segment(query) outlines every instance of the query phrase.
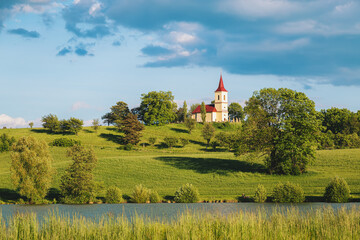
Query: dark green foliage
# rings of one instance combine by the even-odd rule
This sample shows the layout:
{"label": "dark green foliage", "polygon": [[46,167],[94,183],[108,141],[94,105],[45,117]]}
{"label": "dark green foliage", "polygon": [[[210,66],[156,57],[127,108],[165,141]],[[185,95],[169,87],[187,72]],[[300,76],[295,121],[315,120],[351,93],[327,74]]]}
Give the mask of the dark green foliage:
{"label": "dark green foliage", "polygon": [[347,134],[358,133],[360,126],[359,120],[357,114],[350,111],[351,110],[345,109],[340,109],[335,107],[325,110],[321,110],[322,118],[322,124],[325,128],[325,131],[330,131],[335,134],[341,133],[343,134]]}
{"label": "dark green foliage", "polygon": [[211,140],[214,137],[215,133],[215,129],[212,124],[208,123],[204,123],[204,125],[202,131],[202,136],[206,141],[207,143],[206,150],[207,148],[208,147]]}
{"label": "dark green foliage", "polygon": [[162,125],[173,122],[177,118],[175,113],[177,107],[174,101],[174,97],[170,91],[166,92],[162,91],[157,92],[153,91],[146,94],[142,94],[140,107],[139,108],[139,118],[147,125]]}
{"label": "dark green foliage", "polygon": [[164,139],[164,143],[167,147],[171,148],[173,147],[177,144],[179,139],[175,137],[165,137]]}
{"label": "dark green foliage", "polygon": [[330,202],[340,203],[347,202],[350,196],[350,191],[349,187],[347,183],[343,178],[335,177],[336,178],[332,179],[328,186],[327,186],[325,190],[324,197],[325,201]]}
{"label": "dark green foliage", "polygon": [[97,185],[94,180],[93,171],[97,163],[97,159],[93,150],[88,148],[77,145],[68,150],[67,155],[72,158],[73,162],[65,171],[65,173],[62,177],[60,186],[62,195],[64,196],[64,201],[70,203],[85,203],[94,200],[95,196],[95,192]]}
{"label": "dark green foliage", "polygon": [[268,154],[265,163],[270,173],[298,175],[305,172],[308,164],[315,159],[316,139],[316,133],[319,132],[319,121],[314,102],[308,99],[304,93],[282,88],[278,89],[267,88],[255,93],[248,101],[245,109],[248,117],[245,123],[243,136],[245,137],[240,145],[245,145],[238,148],[242,150],[263,152]]}
{"label": "dark green foliage", "polygon": [[157,192],[152,190],[150,192],[149,199],[150,203],[157,203],[161,202],[161,198]]}
{"label": "dark green foliage", "polygon": [[83,120],[81,120],[73,117],[68,120],[64,120],[66,119],[60,121],[60,128],[61,132],[68,132],[73,133],[77,135],[79,131],[81,131],[83,124]]}
{"label": "dark green foliage", "polygon": [[222,147],[224,147],[228,149],[230,151],[235,149],[239,147],[240,141],[242,140],[241,135],[241,131],[237,131],[235,132],[224,132],[220,133],[215,136],[217,144]]}
{"label": "dark green foliage", "polygon": [[75,145],[81,145],[81,141],[80,140],[76,140],[68,138],[56,138],[58,139],[54,139],[52,143],[50,144],[51,146],[64,147],[71,147]]}
{"label": "dark green foliage", "polygon": [[49,129],[50,131],[54,133],[60,131],[60,121],[59,121],[57,116],[52,114],[49,114],[49,115],[42,117],[42,124],[45,129]]}
{"label": "dark green foliage", "polygon": [[131,201],[135,203],[145,203],[149,201],[150,194],[150,190],[145,187],[144,186],[140,184],[140,185],[135,186],[133,193],[131,197]]}
{"label": "dark green foliage", "polygon": [[186,101],[184,101],[182,109],[183,111],[183,117],[182,121],[185,122],[185,121],[188,117],[188,112],[187,105]]}
{"label": "dark green foliage", "polygon": [[189,140],[184,138],[181,138],[180,141],[181,145],[184,147],[189,144]]}
{"label": "dark green foliage", "polygon": [[123,202],[122,194],[120,189],[119,188],[115,186],[112,186],[107,189],[105,198],[106,202],[107,203],[111,203],[116,204],[114,203],[119,203]]}
{"label": "dark green foliage", "polygon": [[189,118],[185,119],[185,123],[184,121],[186,127],[188,128],[188,132],[191,133],[192,130],[196,128],[196,124],[197,124],[196,120],[191,118]]}
{"label": "dark green foliage", "polygon": [[10,151],[11,149],[11,147],[16,141],[14,137],[10,137],[6,134],[5,133],[0,136],[0,153],[3,152]]}
{"label": "dark green foliage", "polygon": [[266,201],[267,197],[267,192],[265,188],[262,184],[259,184],[256,189],[255,191],[254,200],[254,201],[258,203],[262,203]]}
{"label": "dark green foliage", "polygon": [[245,117],[245,114],[242,107],[239,103],[234,103],[233,101],[228,107],[228,112],[229,118],[230,120],[238,122],[239,121],[243,121]]}
{"label": "dark green foliage", "polygon": [[128,144],[124,145],[123,149],[127,151],[131,151],[133,149],[133,145],[131,144]]}
{"label": "dark green foliage", "polygon": [[124,119],[130,112],[130,111],[127,104],[124,102],[120,101],[115,104],[117,105],[112,106],[110,112],[105,114],[102,118],[104,122],[105,123],[109,125],[110,124],[115,124],[116,121],[120,121]]}
{"label": "dark green foliage", "polygon": [[202,102],[201,105],[201,110],[200,108],[201,112],[201,118],[203,123],[207,122],[206,121],[206,106],[204,102]]}
{"label": "dark green foliage", "polygon": [[194,203],[199,201],[199,196],[198,189],[191,184],[186,184],[182,186],[175,192],[175,199],[174,197],[175,202],[180,203]]}
{"label": "dark green foliage", "polygon": [[151,145],[154,145],[156,142],[157,138],[155,137],[150,137],[148,140]]}
{"label": "dark green foliage", "polygon": [[43,141],[39,141],[33,137],[22,137],[17,143],[13,145],[13,151],[11,154],[11,178],[15,187],[18,191],[20,195],[27,197],[32,202],[42,202],[42,201],[46,195],[51,183],[53,172],[51,165],[51,157],[49,153],[47,144]]}
{"label": "dark green foliage", "polygon": [[136,115],[132,114],[133,113],[129,113],[120,121],[116,121],[116,124],[121,132],[123,132],[125,135],[123,139],[126,144],[128,144],[137,145],[140,141],[141,136],[142,136],[141,132],[144,128],[143,124],[140,123]]}
{"label": "dark green foliage", "polygon": [[304,192],[302,188],[299,185],[288,182],[284,184],[280,183],[275,186],[273,190],[272,197],[274,202],[285,203],[300,203],[304,201],[305,199]]}

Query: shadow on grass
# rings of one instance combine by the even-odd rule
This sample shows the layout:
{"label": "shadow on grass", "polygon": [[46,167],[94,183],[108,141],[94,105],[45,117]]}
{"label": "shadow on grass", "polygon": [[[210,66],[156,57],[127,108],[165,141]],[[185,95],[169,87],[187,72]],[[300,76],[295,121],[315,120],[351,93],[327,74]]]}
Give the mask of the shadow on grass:
{"label": "shadow on grass", "polygon": [[233,172],[241,172],[262,173],[266,173],[266,169],[264,165],[256,163],[251,163],[243,161],[235,160],[224,159],[210,158],[203,158],[181,157],[177,157],[168,156],[164,157],[157,157],[156,159],[164,162],[169,165],[173,166],[180,169],[184,169],[193,170],[199,173],[216,173],[220,175],[226,175]]}
{"label": "shadow on grass", "polygon": [[193,140],[189,140],[189,142],[193,144],[197,144],[201,146],[206,147],[206,143],[198,141]]}
{"label": "shadow on grass", "polygon": [[305,196],[305,202],[325,202],[324,198],[321,196]]}
{"label": "shadow on grass", "polygon": [[0,188],[0,199],[4,201],[14,200],[14,201],[22,197],[14,190],[9,189],[5,188]]}
{"label": "shadow on grass", "polygon": [[99,136],[102,138],[107,139],[105,140],[111,141],[118,144],[122,144],[124,143],[123,138],[123,136],[113,134],[109,134],[101,133]]}
{"label": "shadow on grass", "polygon": [[32,132],[39,133],[45,133],[51,135],[75,135],[74,133],[68,132],[52,132],[46,129],[31,129]]}
{"label": "shadow on grass", "polygon": [[171,130],[176,132],[179,133],[189,133],[188,130],[177,128],[171,128]]}
{"label": "shadow on grass", "polygon": [[85,129],[82,130],[86,133],[94,133],[96,132],[91,130]]}

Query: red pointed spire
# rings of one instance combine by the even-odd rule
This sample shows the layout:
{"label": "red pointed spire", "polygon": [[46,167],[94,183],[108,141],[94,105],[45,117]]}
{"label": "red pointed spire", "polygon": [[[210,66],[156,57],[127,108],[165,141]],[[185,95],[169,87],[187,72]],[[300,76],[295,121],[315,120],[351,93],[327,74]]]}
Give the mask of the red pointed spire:
{"label": "red pointed spire", "polygon": [[221,74],[218,88],[217,89],[215,92],[224,91],[224,92],[228,92],[224,87],[223,79],[222,78],[222,74]]}

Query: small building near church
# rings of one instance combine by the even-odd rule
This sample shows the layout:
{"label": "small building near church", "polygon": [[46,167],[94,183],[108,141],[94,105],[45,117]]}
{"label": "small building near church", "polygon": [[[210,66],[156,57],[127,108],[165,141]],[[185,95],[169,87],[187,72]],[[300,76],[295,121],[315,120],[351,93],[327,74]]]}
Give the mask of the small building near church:
{"label": "small building near church", "polygon": [[[206,122],[224,122],[228,121],[228,92],[224,87],[223,79],[221,74],[220,78],[219,85],[215,92],[215,99],[214,104],[210,104],[206,105]],[[192,119],[194,119],[198,122],[202,122],[201,115],[201,105],[199,105],[192,113]]]}

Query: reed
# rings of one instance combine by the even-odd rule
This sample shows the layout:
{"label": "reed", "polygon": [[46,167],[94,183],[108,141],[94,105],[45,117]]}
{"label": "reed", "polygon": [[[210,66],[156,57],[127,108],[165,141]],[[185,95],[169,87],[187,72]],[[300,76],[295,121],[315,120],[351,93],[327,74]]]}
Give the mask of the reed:
{"label": "reed", "polygon": [[0,217],[0,239],[49,239],[54,240],[67,239],[360,239],[360,207],[354,207],[350,209],[343,208],[336,210],[330,207],[303,213],[294,206],[285,210],[275,210],[271,214],[260,208],[254,212],[239,212],[224,216],[220,214],[198,214],[190,212],[183,213],[174,220],[168,221],[152,220],[146,217],[136,216],[129,220],[123,216],[116,217],[110,216],[104,216],[97,220],[93,220],[78,216],[70,217],[52,213],[40,223],[35,214],[23,215],[16,215],[11,218],[8,225],[4,226],[4,220]]}

